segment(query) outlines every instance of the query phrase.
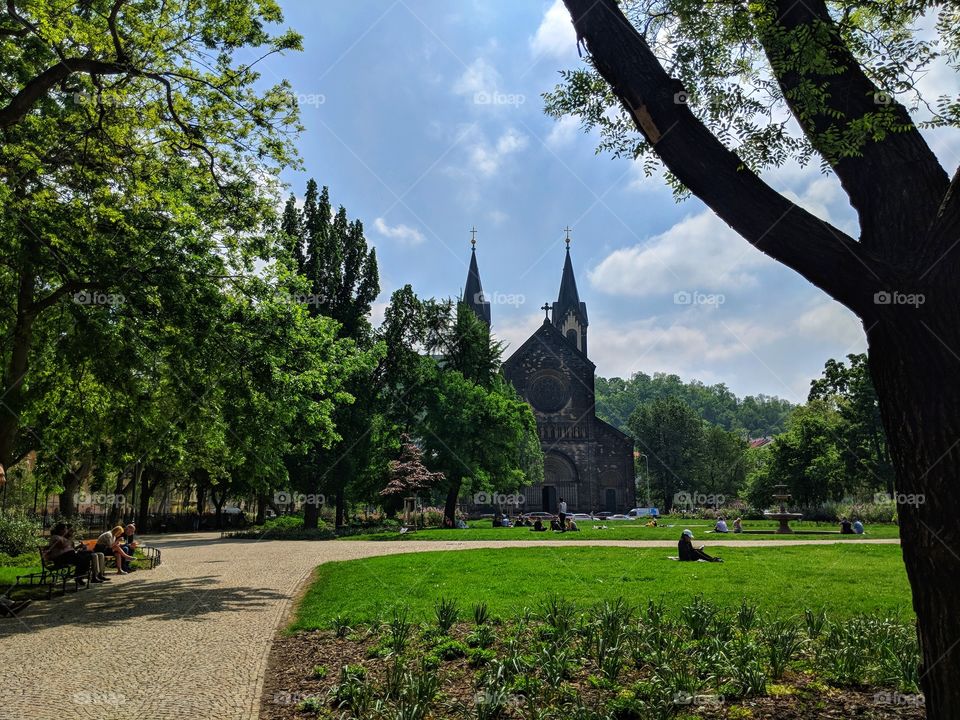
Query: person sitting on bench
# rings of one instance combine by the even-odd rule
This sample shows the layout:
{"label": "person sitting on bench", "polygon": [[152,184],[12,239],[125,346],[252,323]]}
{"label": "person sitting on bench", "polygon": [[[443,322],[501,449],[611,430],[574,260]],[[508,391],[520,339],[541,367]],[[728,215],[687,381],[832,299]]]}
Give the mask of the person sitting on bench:
{"label": "person sitting on bench", "polygon": [[[135,538],[136,534],[136,528],[135,524],[131,523],[126,525],[121,542],[121,547],[124,552],[133,558],[138,543]],[[123,561],[123,569],[128,572],[132,569],[129,560]]]}
{"label": "person sitting on bench", "polygon": [[[91,560],[89,554],[80,555],[74,549],[70,541],[66,536],[66,524],[58,523],[51,530],[48,546],[41,551],[45,560],[51,563],[54,568],[63,568],[71,565],[75,567],[74,578],[78,586],[84,587],[86,583],[83,578],[89,572]],[[93,582],[102,582],[94,578]]]}
{"label": "person sitting on bench", "polygon": [[64,536],[71,544],[74,548],[78,555],[87,555],[92,569],[93,582],[105,582],[109,580],[105,575],[105,558],[103,554],[89,550],[83,543],[74,542],[74,530],[72,525],[67,525]]}
{"label": "person sitting on bench", "polygon": [[100,552],[107,556],[113,556],[115,560],[117,568],[117,574],[128,574],[123,569],[123,560],[133,560],[132,556],[125,553],[122,548],[119,539],[125,530],[120,526],[116,526],[110,531],[106,531],[99,536],[95,545],[94,552]]}
{"label": "person sitting on bench", "polygon": [[710,556],[703,551],[703,548],[695,548],[692,544],[693,533],[689,529],[685,529],[682,534],[678,544],[679,558],[680,561],[695,561],[702,560],[710,562],[722,562],[721,559]]}

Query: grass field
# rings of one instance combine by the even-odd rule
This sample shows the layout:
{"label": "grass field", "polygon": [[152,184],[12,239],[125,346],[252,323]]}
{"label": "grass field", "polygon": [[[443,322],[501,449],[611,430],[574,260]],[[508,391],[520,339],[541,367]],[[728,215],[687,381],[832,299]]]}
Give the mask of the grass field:
{"label": "grass field", "polygon": [[[839,535],[837,524],[807,522],[791,523],[797,533],[793,536],[772,534],[778,523],[771,521],[748,521],[744,523],[745,534],[716,535],[706,532],[713,529],[714,523],[706,520],[666,518],[659,527],[646,527],[642,521],[586,521],[578,523],[580,531],[567,533],[551,532],[533,533],[527,527],[509,528],[493,528],[490,520],[470,521],[467,529],[425,529],[411,533],[383,532],[345,537],[341,541],[364,540],[441,540],[446,541],[547,539],[556,540],[677,540],[683,528],[690,528],[697,538],[707,541],[723,537],[723,540],[820,539],[835,538],[851,542],[874,538],[899,538],[899,526],[889,524],[868,526],[866,535]],[[605,525],[606,529],[593,529]],[[767,531],[755,533],[750,531]]]}
{"label": "grass field", "polygon": [[843,544],[839,545],[717,549],[725,563],[680,563],[666,559],[676,551],[660,548],[516,548],[403,554],[321,565],[300,605],[290,630],[327,627],[337,614],[357,623],[387,617],[394,607],[408,607],[413,620],[431,618],[435,602],[442,597],[455,598],[464,609],[485,601],[494,615],[515,616],[525,607],[534,609],[553,592],[584,606],[621,596],[634,605],[661,598],[667,607],[675,608],[699,594],[721,606],[735,608],[745,598],[763,611],[778,615],[795,615],[807,608],[828,610],[833,616],[848,617],[863,613],[895,613],[911,619],[910,592],[898,545]]}

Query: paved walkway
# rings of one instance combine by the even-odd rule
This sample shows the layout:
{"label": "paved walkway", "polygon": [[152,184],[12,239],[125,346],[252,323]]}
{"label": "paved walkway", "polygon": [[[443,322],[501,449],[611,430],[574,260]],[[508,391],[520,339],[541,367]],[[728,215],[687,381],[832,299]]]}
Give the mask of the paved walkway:
{"label": "paved walkway", "polygon": [[[194,719],[199,720],[256,720],[266,660],[273,636],[289,608],[291,599],[316,565],[325,562],[399,553],[505,547],[570,546],[676,547],[674,541],[438,541],[364,542],[221,541],[208,533],[159,537],[150,543],[163,549],[163,564],[154,570],[112,577],[111,583],[32,605],[17,619],[0,619],[0,720],[59,720],[81,718],[140,720]],[[851,542],[835,540],[711,540],[710,545],[762,546]],[[898,540],[856,540],[871,543],[894,543]]]}

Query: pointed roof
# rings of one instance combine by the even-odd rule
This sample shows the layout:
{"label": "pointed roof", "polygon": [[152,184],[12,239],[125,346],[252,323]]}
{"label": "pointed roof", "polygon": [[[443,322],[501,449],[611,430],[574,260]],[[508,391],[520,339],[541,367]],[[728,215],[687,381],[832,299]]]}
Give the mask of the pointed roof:
{"label": "pointed roof", "polygon": [[568,243],[558,298],[553,307],[553,317],[555,324],[561,324],[569,311],[573,310],[579,314],[584,325],[588,323],[585,303],[580,302]]}
{"label": "pointed roof", "polygon": [[474,245],[471,251],[471,257],[464,292],[461,301],[470,307],[480,319],[484,321],[489,326],[491,322],[491,310],[490,303],[484,297]]}

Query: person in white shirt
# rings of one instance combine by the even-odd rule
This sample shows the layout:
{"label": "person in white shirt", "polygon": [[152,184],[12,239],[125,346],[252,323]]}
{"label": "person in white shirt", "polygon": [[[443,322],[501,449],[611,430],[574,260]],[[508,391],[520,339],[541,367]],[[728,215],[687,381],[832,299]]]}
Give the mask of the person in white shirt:
{"label": "person in white shirt", "polygon": [[559,521],[560,529],[565,532],[566,530],[566,524],[567,504],[563,498],[561,497],[559,501],[558,510],[558,517]]}
{"label": "person in white shirt", "polygon": [[723,517],[719,517],[717,521],[715,526],[714,531],[718,533],[728,533],[729,531],[727,524]]}

